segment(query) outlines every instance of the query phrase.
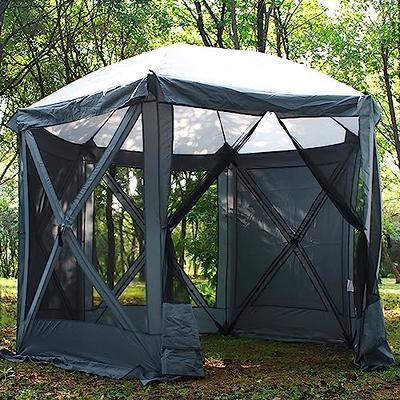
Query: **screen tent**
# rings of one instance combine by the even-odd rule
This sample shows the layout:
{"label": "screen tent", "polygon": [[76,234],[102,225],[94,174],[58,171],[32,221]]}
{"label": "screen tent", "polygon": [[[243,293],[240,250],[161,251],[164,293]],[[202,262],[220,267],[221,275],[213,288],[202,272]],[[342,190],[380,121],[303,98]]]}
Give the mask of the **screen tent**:
{"label": "screen tent", "polygon": [[[13,358],[44,361],[66,368],[115,377],[137,377],[144,382],[181,376],[203,376],[199,333],[237,334],[282,340],[345,344],[354,350],[356,364],[365,369],[383,368],[395,362],[387,342],[377,284],[381,235],[381,203],[374,126],[380,117],[373,99],[305,66],[258,52],[226,50],[185,45],[175,45],[144,53],[89,74],[27,108],[18,110],[8,125],[18,133],[20,153],[20,253],[17,348]],[[174,232],[180,232],[192,211],[208,198],[215,202],[215,236],[209,238],[210,248],[216,248],[213,294],[206,293],[182,264]],[[180,182],[189,189],[171,204],[171,193]]]}

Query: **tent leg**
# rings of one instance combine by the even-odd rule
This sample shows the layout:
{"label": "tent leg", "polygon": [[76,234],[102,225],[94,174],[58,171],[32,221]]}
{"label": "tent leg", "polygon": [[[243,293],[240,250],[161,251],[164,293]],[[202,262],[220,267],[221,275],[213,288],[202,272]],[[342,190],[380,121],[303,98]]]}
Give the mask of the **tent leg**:
{"label": "tent leg", "polygon": [[[85,254],[89,260],[89,261],[93,263],[94,245],[94,195],[93,192],[87,201],[83,209],[83,227],[84,225],[83,234],[84,243],[83,247]],[[92,284],[83,272],[81,272],[83,281],[83,298],[84,305],[83,314],[83,318],[85,321],[87,317],[86,310],[90,310],[93,306],[93,288]],[[87,180],[93,171],[94,167],[94,164],[85,162],[84,165],[84,173],[85,181]]]}
{"label": "tent leg", "polygon": [[26,132],[22,132],[19,141],[20,160],[19,167],[19,229],[20,233],[19,252],[19,277],[20,283],[19,292],[19,296],[20,301],[18,309],[17,349],[20,347],[25,326],[27,290],[29,259],[29,209],[28,186],[27,146],[26,141]]}
{"label": "tent leg", "polygon": [[162,277],[165,261],[164,257],[165,253],[167,218],[167,211],[170,181],[172,147],[173,111],[172,106],[155,102],[145,102],[142,111],[144,154],[144,191],[145,205],[144,209],[145,225],[145,236],[147,295],[148,331],[152,334],[161,334],[162,307]]}
{"label": "tent leg", "polygon": [[359,135],[361,154],[360,177],[361,175],[364,205],[364,214],[363,216],[368,239],[369,238],[370,228],[372,196],[373,172],[374,135],[374,122],[372,117],[373,113],[372,106],[373,108],[372,100],[370,99],[362,105],[359,120]]}
{"label": "tent leg", "polygon": [[235,282],[237,263],[237,168],[232,164],[228,170],[227,182],[228,196],[227,206],[228,218],[228,238],[227,272],[226,276],[227,282],[227,290],[226,294],[227,298],[226,303],[226,326],[229,326],[233,320],[233,313],[235,305],[236,281]]}
{"label": "tent leg", "polygon": [[228,172],[223,172],[218,178],[218,248],[217,281],[216,303],[218,308],[226,309],[227,305],[227,266],[228,244],[228,205],[227,207],[228,199]]}

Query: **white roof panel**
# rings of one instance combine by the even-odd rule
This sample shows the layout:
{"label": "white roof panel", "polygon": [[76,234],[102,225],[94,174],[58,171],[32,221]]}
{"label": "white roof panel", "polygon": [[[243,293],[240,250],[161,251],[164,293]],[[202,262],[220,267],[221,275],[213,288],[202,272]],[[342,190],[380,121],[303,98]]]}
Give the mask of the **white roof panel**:
{"label": "white roof panel", "polygon": [[353,89],[323,74],[304,65],[295,63],[281,58],[253,51],[231,50],[188,45],[184,44],[177,44],[144,53],[100,69],[66,86],[36,103],[30,107],[40,107],[80,98],[130,84],[146,77],[152,70],[157,75],[221,87],[231,88],[242,92],[263,93],[272,93],[290,95],[324,95],[357,96],[362,95]]}

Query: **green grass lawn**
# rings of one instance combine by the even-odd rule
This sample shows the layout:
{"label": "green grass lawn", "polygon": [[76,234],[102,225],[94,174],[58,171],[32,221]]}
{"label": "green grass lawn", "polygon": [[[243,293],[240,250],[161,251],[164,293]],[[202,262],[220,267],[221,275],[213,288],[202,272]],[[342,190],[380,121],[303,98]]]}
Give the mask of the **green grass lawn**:
{"label": "green grass lawn", "polygon": [[[283,343],[263,340],[206,335],[202,339],[205,361],[206,379],[186,379],[171,383],[154,384],[144,388],[135,380],[112,380],[77,372],[66,371],[47,365],[40,365],[28,362],[18,364],[0,360],[0,399],[133,399],[210,399],[223,400],[246,399],[269,399],[273,400],[298,399],[400,399],[400,368],[396,367],[382,372],[362,372],[352,366],[352,352],[339,346]],[[400,285],[395,285],[394,280],[384,279],[380,288],[384,308],[389,340],[396,357],[400,360]],[[15,332],[16,281],[0,279],[0,345],[13,347]],[[136,295],[133,290],[127,294]]]}

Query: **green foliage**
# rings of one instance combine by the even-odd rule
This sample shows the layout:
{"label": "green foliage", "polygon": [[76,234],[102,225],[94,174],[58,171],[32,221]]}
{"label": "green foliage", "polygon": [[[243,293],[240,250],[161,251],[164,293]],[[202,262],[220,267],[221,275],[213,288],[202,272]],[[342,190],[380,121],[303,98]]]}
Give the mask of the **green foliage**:
{"label": "green foliage", "polygon": [[[15,110],[29,105],[69,83],[103,66],[157,47],[170,42],[174,31],[175,22],[171,0],[156,1],[130,0],[51,0],[5,0],[0,3],[6,7],[3,21],[0,7],[0,219],[0,276],[15,276],[16,272],[17,225],[16,210],[17,197],[15,172],[17,168],[16,157],[16,135],[6,128],[5,124]],[[100,264],[104,265],[104,254],[100,254]],[[124,214],[125,225],[129,225],[129,218]],[[103,252],[108,250],[106,246],[102,246]]]}
{"label": "green foliage", "polygon": [[[112,210],[113,228],[115,239],[117,276],[124,272],[142,252],[144,246],[142,233],[129,213],[124,209],[115,196],[112,196],[112,202],[111,206]],[[106,200],[108,189],[107,185],[103,182],[97,186],[95,190],[94,208],[94,221],[95,225],[94,229],[96,262],[104,279],[106,280],[107,262],[107,255],[109,250],[108,231],[111,227],[107,225],[106,216]],[[117,167],[115,178],[124,192],[128,194],[133,203],[139,208],[143,209],[143,175],[141,170],[122,167]]]}
{"label": "green foliage", "polygon": [[14,185],[6,185],[0,186],[0,277],[8,278],[17,276],[18,260],[18,210],[14,195],[16,191],[15,187],[15,181],[12,181]]}
{"label": "green foliage", "polygon": [[[202,196],[174,230],[172,233],[172,237],[177,255],[178,261],[192,279],[198,289],[203,295],[207,302],[211,305],[215,304],[216,298],[218,243],[218,218],[217,195],[217,185],[215,182]],[[204,171],[187,172],[189,171],[177,171],[172,174],[170,195],[169,202],[169,213],[174,212],[181,203],[186,199],[203,177]]]}
{"label": "green foliage", "polygon": [[[96,186],[94,197],[94,259],[102,278],[112,289],[118,281],[144,250],[144,239],[143,234],[132,217],[123,207],[104,182]],[[143,174],[142,170],[124,167],[115,167],[114,178],[136,207],[143,210]],[[145,278],[143,270],[130,284],[121,296],[120,301],[125,304],[144,304],[146,300],[146,295],[144,282]],[[110,213],[111,220],[107,220],[107,206]],[[95,305],[100,297],[95,292]],[[107,196],[109,196],[110,203],[107,203]]]}
{"label": "green foliage", "polygon": [[382,228],[383,226],[383,232],[390,235],[392,239],[400,240],[400,227],[397,222],[392,219],[390,219],[385,215],[384,215],[382,223],[383,223]]}
{"label": "green foliage", "polygon": [[218,224],[217,195],[217,185],[213,184],[199,200],[193,208],[187,215],[187,220],[189,224],[193,224],[198,226],[198,230],[187,242],[187,250],[190,254],[192,262],[200,264],[203,276],[215,284],[216,280],[217,250],[218,234],[217,230]]}

